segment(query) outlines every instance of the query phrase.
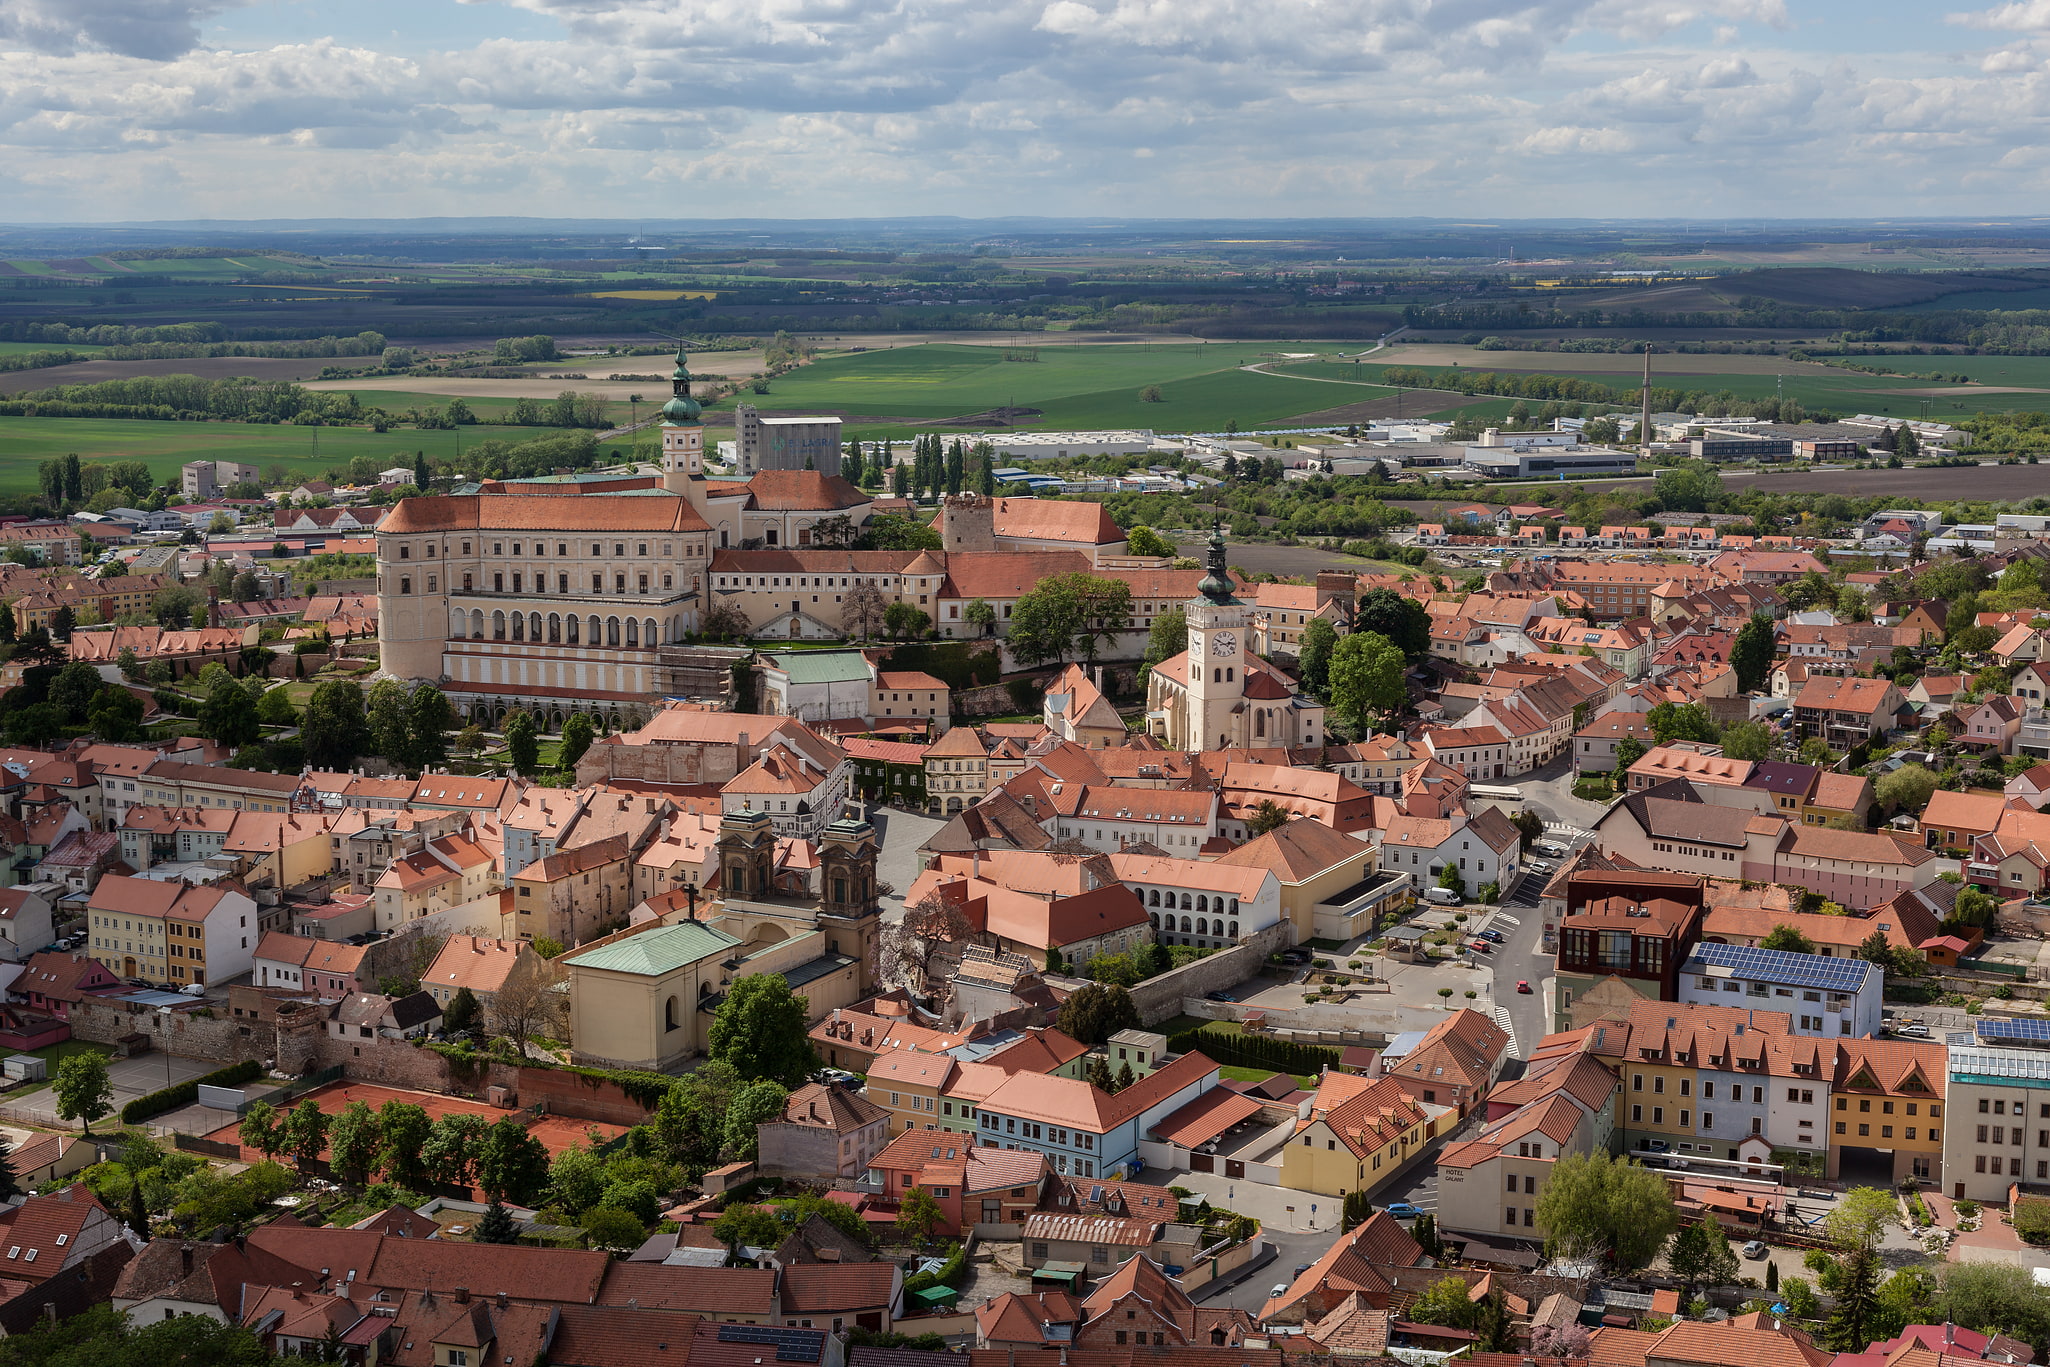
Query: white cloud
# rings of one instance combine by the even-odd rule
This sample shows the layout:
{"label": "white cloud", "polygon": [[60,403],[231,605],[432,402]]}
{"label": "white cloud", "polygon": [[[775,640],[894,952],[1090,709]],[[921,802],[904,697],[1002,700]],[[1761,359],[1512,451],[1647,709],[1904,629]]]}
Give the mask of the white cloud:
{"label": "white cloud", "polygon": [[[453,51],[322,38],[246,52],[191,41],[224,0],[0,0],[0,137],[17,217],[142,217],[576,212],[677,216],[959,213],[1416,214],[1487,212],[1506,193],[1521,214],[1789,213],[1810,202],[1835,212],[1978,211],[1987,168],[2031,148],[2050,101],[2031,37],[1947,65],[1916,56],[1820,69],[1773,45],[1789,16],[1780,0],[1076,0],[1009,6],[952,0],[502,0],[554,24],[554,38],[489,36],[501,3],[470,3],[480,39]],[[2033,0],[1957,17],[1980,28],[2030,31],[2050,0]]]}

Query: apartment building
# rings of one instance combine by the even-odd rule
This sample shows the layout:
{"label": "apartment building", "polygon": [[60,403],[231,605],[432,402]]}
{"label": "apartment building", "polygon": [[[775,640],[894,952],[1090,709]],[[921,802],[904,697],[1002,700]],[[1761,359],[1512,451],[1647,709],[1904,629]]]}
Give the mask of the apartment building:
{"label": "apartment building", "polygon": [[111,874],[100,879],[86,903],[90,953],[110,971],[121,978],[177,987],[197,983],[212,985],[251,971],[260,930],[256,903],[233,881],[204,886]]}

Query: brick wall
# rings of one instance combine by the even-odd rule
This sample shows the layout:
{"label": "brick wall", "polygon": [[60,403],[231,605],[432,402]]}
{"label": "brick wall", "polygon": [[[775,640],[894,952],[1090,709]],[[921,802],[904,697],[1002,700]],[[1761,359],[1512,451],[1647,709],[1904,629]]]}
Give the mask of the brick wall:
{"label": "brick wall", "polygon": [[247,1018],[237,1019],[222,1012],[206,1017],[179,1010],[162,1017],[152,1008],[88,997],[73,1008],[68,1019],[75,1038],[110,1044],[131,1033],[149,1036],[153,1047],[178,1057],[216,1061],[220,1066],[251,1059],[266,1060],[276,1056],[276,1031],[271,1025]]}

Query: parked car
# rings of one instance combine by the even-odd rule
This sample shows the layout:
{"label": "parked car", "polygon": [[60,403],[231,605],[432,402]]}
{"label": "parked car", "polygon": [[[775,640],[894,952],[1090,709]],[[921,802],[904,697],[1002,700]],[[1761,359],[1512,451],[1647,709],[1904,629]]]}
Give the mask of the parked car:
{"label": "parked car", "polygon": [[1540,841],[1533,844],[1532,851],[1537,854],[1549,858],[1564,858],[1569,852],[1566,847],[1556,842],[1548,841]]}
{"label": "parked car", "polygon": [[1468,947],[1475,952],[1485,954],[1491,952],[1491,946],[1487,941],[1477,938],[1467,943]]}
{"label": "parked car", "polygon": [[1393,1202],[1386,1207],[1386,1212],[1393,1218],[1400,1220],[1405,1219],[1413,1219],[1423,1214],[1419,1208],[1409,1203],[1403,1202]]}
{"label": "parked car", "polygon": [[1425,890],[1424,897],[1427,902],[1441,906],[1460,906],[1464,900],[1460,894],[1448,888],[1433,887]]}
{"label": "parked car", "polygon": [[1286,1295],[1289,1288],[1287,1283],[1278,1283],[1270,1288],[1269,1299],[1278,1299]]}
{"label": "parked car", "polygon": [[1764,1241],[1754,1240],[1742,1245],[1742,1254],[1746,1259],[1759,1260],[1766,1258],[1769,1250]]}
{"label": "parked car", "polygon": [[1478,938],[1497,945],[1506,944],[1506,937],[1499,932],[1491,929],[1478,932]]}
{"label": "parked car", "polygon": [[1311,1264],[1303,1264],[1296,1267],[1293,1273],[1293,1278],[1298,1279],[1310,1269]]}
{"label": "parked car", "polygon": [[1214,1002],[1227,1003],[1235,1002],[1237,998],[1231,993],[1222,991],[1213,991],[1206,994],[1206,999]]}
{"label": "parked car", "polygon": [[1516,987],[1517,994],[1532,994],[1532,989],[1526,980],[1518,980]]}
{"label": "parked car", "polygon": [[1930,1039],[1930,1031],[1927,1026],[1916,1023],[1908,1023],[1891,1027],[1893,1034],[1905,1038]]}

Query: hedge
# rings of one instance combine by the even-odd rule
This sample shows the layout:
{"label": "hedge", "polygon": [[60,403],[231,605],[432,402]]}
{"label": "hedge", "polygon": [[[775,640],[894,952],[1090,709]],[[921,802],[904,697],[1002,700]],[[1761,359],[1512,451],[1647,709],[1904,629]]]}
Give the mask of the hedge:
{"label": "hedge", "polygon": [[917,1273],[905,1279],[902,1290],[906,1295],[942,1284],[958,1291],[966,1277],[968,1261],[963,1244],[955,1243],[950,1246],[950,1253],[940,1268],[932,1272]]}
{"label": "hedge", "polygon": [[136,1098],[122,1106],[119,1118],[123,1125],[137,1124],[149,1118],[196,1102],[200,1085],[236,1086],[260,1079],[264,1074],[264,1066],[253,1060],[231,1065],[201,1076]]}
{"label": "hedge", "polygon": [[1217,1063],[1229,1066],[1261,1068],[1298,1075],[1315,1075],[1327,1066],[1336,1067],[1341,1059],[1337,1049],[1268,1037],[1220,1032],[1200,1028],[1175,1035],[1167,1042],[1170,1052],[1181,1054],[1200,1052]]}

